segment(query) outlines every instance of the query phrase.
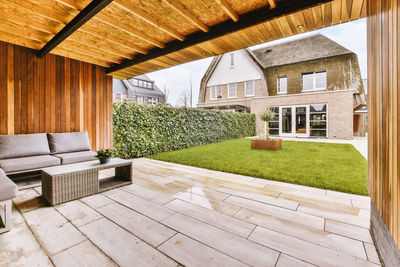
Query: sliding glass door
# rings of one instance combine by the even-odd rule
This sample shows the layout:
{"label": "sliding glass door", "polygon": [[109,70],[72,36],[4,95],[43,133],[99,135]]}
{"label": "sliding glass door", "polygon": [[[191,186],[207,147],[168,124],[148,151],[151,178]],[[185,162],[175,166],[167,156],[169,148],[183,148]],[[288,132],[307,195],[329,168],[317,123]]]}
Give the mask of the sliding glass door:
{"label": "sliding glass door", "polygon": [[292,135],[293,131],[292,130],[293,121],[292,123],[292,108],[290,107],[283,107],[281,110],[281,135]]}
{"label": "sliding glass door", "polygon": [[294,106],[280,107],[279,112],[280,116],[280,136],[287,136],[296,137],[294,136],[303,137],[309,137],[309,105],[305,106]]}

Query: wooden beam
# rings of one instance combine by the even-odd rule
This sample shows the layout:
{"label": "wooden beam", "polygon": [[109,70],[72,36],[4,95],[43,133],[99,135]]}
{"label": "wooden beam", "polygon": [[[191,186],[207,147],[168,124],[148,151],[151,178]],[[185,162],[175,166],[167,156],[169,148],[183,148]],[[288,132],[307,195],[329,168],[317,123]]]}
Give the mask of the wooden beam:
{"label": "wooden beam", "polygon": [[159,21],[155,20],[152,16],[140,10],[128,0],[115,0],[115,3],[120,7],[132,14],[159,29],[164,32],[181,41],[185,40],[185,35],[181,34],[176,30],[169,26],[159,22]]}
{"label": "wooden beam", "polygon": [[239,16],[238,15],[228,3],[224,0],[215,0],[216,2],[226,13],[234,22],[237,22],[239,20]]}
{"label": "wooden beam", "polygon": [[276,0],[268,0],[268,2],[271,10],[272,9],[276,8]]}
{"label": "wooden beam", "polygon": [[207,25],[206,25],[198,18],[194,15],[184,6],[181,3],[176,0],[164,0],[162,1],[168,5],[187,19],[195,25],[200,29],[205,32],[208,32],[209,29]]}
{"label": "wooden beam", "polygon": [[185,41],[181,42],[176,40],[170,42],[166,44],[164,49],[156,48],[150,49],[146,55],[138,55],[130,60],[124,60],[121,64],[113,66],[107,69],[107,73],[111,73],[143,62],[181,50],[191,46],[223,36],[227,34],[231,33],[262,23],[272,20],[283,15],[290,14],[305,9],[324,3],[332,1],[330,0],[312,0],[306,1],[288,0],[278,5],[275,9],[270,10],[264,7],[254,10],[242,15],[239,22],[233,22],[228,20],[216,25],[210,27],[209,32],[205,33],[200,31],[187,35]]}
{"label": "wooden beam", "polygon": [[47,54],[74,32],[99,12],[110,3],[113,1],[111,0],[94,0],[75,17],[58,33],[42,48],[38,51],[37,56],[40,58],[44,57]]}

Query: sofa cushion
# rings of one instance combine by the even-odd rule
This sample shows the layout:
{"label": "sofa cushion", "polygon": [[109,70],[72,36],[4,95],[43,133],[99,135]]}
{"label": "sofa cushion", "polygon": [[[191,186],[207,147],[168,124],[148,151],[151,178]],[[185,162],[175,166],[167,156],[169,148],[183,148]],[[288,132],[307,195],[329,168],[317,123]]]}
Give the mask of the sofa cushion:
{"label": "sofa cushion", "polygon": [[60,154],[56,154],[53,156],[60,158],[62,164],[70,164],[80,162],[88,161],[97,160],[96,155],[97,157],[97,153],[93,151],[83,151],[81,152],[76,152]]}
{"label": "sofa cushion", "polygon": [[74,152],[83,151],[88,151],[91,149],[89,140],[88,136],[88,132],[84,132],[62,133],[52,133],[48,134],[48,138],[51,152],[53,154],[57,154]]}
{"label": "sofa cushion", "polygon": [[51,156],[52,155],[45,155],[41,156],[37,156],[18,158],[10,159],[6,159],[0,160],[0,168],[2,168],[6,173],[23,171],[24,170],[36,169],[51,166],[58,165],[62,162],[59,158]]}
{"label": "sofa cushion", "polygon": [[13,182],[4,174],[1,174],[0,172],[0,201],[10,200],[11,199],[17,197],[18,193],[18,189],[17,185]]}
{"label": "sofa cushion", "polygon": [[0,135],[0,159],[23,157],[33,156],[40,155],[49,155],[50,151],[46,133],[40,134],[32,134],[10,135]]}

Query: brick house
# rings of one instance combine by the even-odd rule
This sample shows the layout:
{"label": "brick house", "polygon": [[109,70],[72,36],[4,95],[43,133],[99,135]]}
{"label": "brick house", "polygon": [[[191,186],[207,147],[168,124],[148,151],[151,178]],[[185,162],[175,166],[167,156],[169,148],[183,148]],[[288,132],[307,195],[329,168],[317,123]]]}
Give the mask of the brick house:
{"label": "brick house", "polygon": [[114,101],[123,99],[127,99],[127,98],[140,104],[165,104],[165,95],[147,75],[140,75],[127,79],[121,80],[117,79],[113,79],[113,97]]}
{"label": "brick house", "polygon": [[218,56],[214,58],[202,79],[200,87],[198,107],[205,108],[214,108],[239,112],[249,111],[257,115],[257,131],[259,135],[265,134],[265,123],[260,120],[259,116],[268,106],[276,112],[275,120],[270,123],[270,134],[275,135],[293,137],[321,137],[347,139],[353,138],[353,115],[355,111],[366,105],[365,95],[357,55],[328,38],[320,34],[252,51],[248,49],[240,50]]}

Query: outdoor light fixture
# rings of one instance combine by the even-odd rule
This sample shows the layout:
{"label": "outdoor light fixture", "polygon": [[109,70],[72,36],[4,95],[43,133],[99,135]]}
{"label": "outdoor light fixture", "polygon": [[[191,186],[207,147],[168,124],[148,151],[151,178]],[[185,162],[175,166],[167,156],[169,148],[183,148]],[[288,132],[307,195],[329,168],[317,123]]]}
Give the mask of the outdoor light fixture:
{"label": "outdoor light fixture", "polygon": [[205,56],[206,54],[206,52],[202,52],[201,55]]}
{"label": "outdoor light fixture", "polygon": [[299,29],[303,28],[303,25],[301,24],[296,27]]}

